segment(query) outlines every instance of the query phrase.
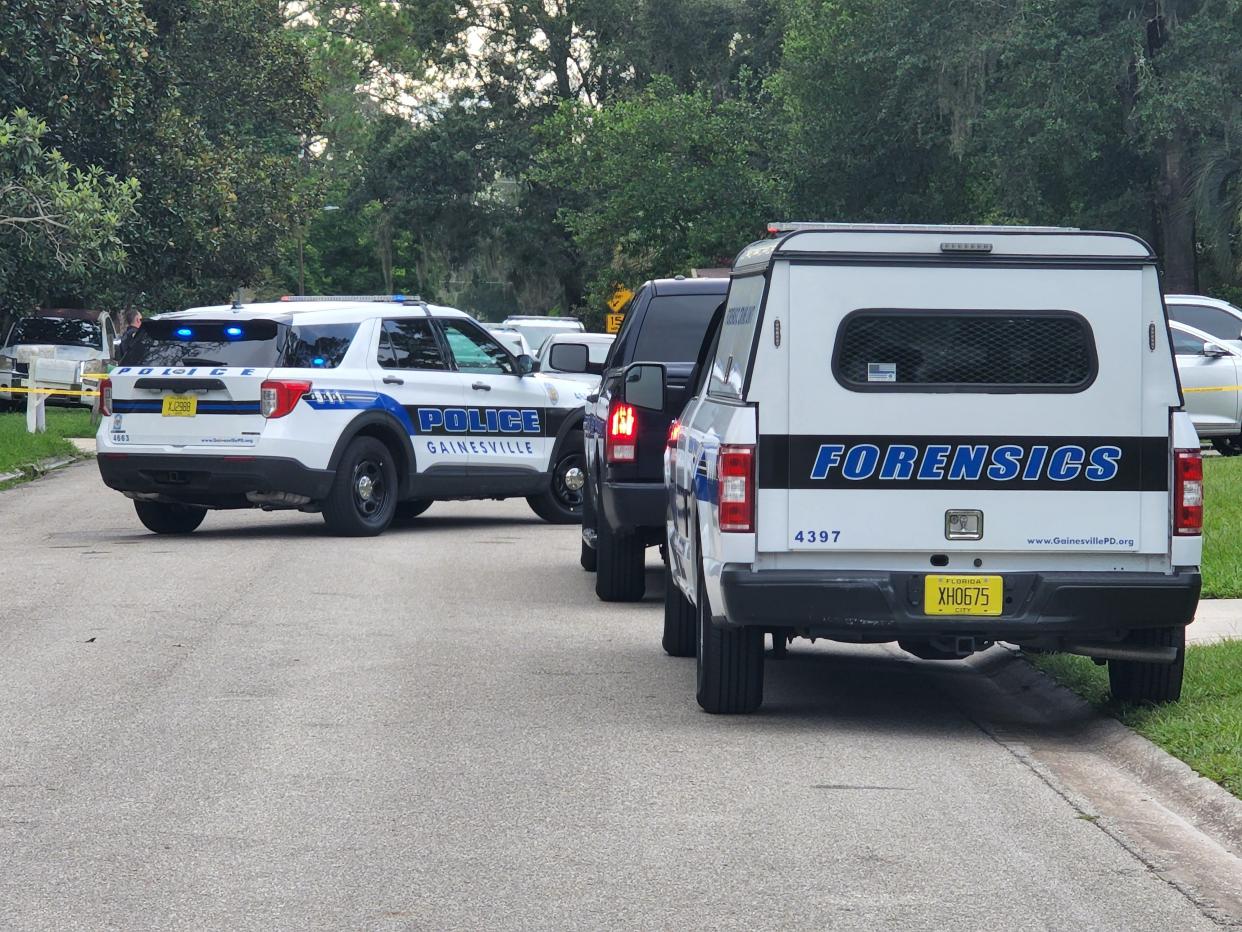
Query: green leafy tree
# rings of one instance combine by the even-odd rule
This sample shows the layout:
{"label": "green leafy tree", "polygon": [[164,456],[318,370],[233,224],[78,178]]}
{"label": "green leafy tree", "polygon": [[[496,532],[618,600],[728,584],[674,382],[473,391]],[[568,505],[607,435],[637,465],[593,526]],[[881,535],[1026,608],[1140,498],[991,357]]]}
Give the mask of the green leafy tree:
{"label": "green leafy tree", "polygon": [[44,145],[47,126],[19,108],[11,118],[0,117],[0,292],[9,311],[21,311],[65,293],[74,286],[84,287],[100,276],[114,273],[123,267],[126,255],[119,231],[132,218],[139,188],[135,180],[122,181],[97,169],[73,169],[59,152]]}
{"label": "green leafy tree", "polygon": [[598,309],[614,283],[635,284],[650,276],[684,273],[694,266],[728,264],[741,246],[763,234],[764,224],[782,205],[782,187],[768,168],[766,154],[771,138],[762,108],[747,98],[714,103],[707,92],[679,94],[666,79],[657,79],[641,95],[598,109],[567,104],[545,128],[548,143],[536,178],[551,187],[576,190],[576,200],[562,209],[561,216],[592,269],[592,306]]}

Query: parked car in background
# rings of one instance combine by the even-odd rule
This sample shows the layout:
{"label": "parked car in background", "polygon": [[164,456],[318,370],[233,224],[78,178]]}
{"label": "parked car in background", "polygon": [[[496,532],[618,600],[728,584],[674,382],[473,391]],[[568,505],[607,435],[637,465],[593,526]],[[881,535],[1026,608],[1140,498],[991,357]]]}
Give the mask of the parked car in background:
{"label": "parked car in background", "polygon": [[1242,454],[1242,393],[1238,390],[1242,382],[1242,351],[1233,342],[1216,338],[1205,331],[1174,321],[1170,325],[1176,362],[1184,396],[1184,405],[1200,437],[1211,442],[1214,448],[1224,456]]}
{"label": "parked car in background", "polygon": [[524,335],[518,330],[500,325],[488,324],[486,327],[492,335],[516,356],[525,355],[534,356],[530,346]]}
{"label": "parked car in background", "polygon": [[[729,283],[727,279],[677,279],[652,280],[640,287],[630,303],[595,393],[588,395],[584,430],[587,466],[580,562],[584,569],[596,571],[596,594],[603,601],[639,601],[645,592],[645,549],[665,541],[664,451],[671,422],[684,405],[688,386],[713,315],[722,304]],[[667,390],[653,407],[629,381],[644,363],[662,364],[667,374]]]}
{"label": "parked car in background", "polygon": [[1170,320],[1178,322],[1204,332],[1217,341],[1226,341],[1235,349],[1242,350],[1242,310],[1225,301],[1197,295],[1165,295],[1165,302]]}
{"label": "parked car in background", "polygon": [[[37,357],[68,361],[76,364],[52,384],[69,388],[80,385],[82,377],[105,369],[114,356],[115,329],[108,313],[82,309],[45,309],[14,321],[0,346],[0,406],[25,406],[26,394],[7,391],[10,387],[22,387],[29,373],[30,361]],[[92,407],[93,399],[89,397],[53,395],[48,398],[48,404]]]}
{"label": "parked car in background", "polygon": [[[567,378],[594,386],[599,383],[609,351],[615,341],[615,334],[562,333],[551,336],[544,343],[537,356],[541,372],[561,378]],[[581,350],[558,350],[557,347],[583,347],[586,352],[586,370],[581,372]],[[563,370],[564,365],[573,366],[570,371]]]}
{"label": "parked car in background", "polygon": [[582,333],[585,328],[577,318],[541,315],[511,315],[501,322],[501,327],[516,329],[525,337],[534,353],[538,353],[547,337],[557,333]]}

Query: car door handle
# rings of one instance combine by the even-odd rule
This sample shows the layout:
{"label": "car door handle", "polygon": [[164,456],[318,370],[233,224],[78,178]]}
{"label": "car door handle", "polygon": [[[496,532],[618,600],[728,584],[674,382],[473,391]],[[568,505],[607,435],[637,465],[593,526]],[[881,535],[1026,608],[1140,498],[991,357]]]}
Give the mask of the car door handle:
{"label": "car door handle", "polygon": [[392,376],[385,376],[382,381],[385,384],[404,385],[404,380],[398,377]]}
{"label": "car door handle", "polygon": [[477,390],[490,391],[493,387],[489,384],[481,382],[476,382],[471,385],[472,389]]}

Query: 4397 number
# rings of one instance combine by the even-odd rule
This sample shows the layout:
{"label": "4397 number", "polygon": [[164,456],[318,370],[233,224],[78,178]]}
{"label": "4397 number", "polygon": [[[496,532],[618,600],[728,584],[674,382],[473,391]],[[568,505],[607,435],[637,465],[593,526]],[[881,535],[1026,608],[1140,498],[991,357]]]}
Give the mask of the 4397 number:
{"label": "4397 number", "polygon": [[800,530],[795,533],[793,540],[798,543],[834,543],[838,542],[841,532],[837,530],[813,529],[811,530]]}

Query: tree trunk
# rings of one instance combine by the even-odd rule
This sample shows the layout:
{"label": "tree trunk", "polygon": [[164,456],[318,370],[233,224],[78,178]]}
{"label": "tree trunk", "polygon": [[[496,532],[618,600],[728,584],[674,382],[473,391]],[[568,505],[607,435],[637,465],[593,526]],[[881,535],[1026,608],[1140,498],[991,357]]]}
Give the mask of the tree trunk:
{"label": "tree trunk", "polygon": [[1185,139],[1177,132],[1162,146],[1155,196],[1163,269],[1163,287],[1166,293],[1197,293],[1197,286],[1194,219],[1191,199],[1192,189],[1189,160]]}

